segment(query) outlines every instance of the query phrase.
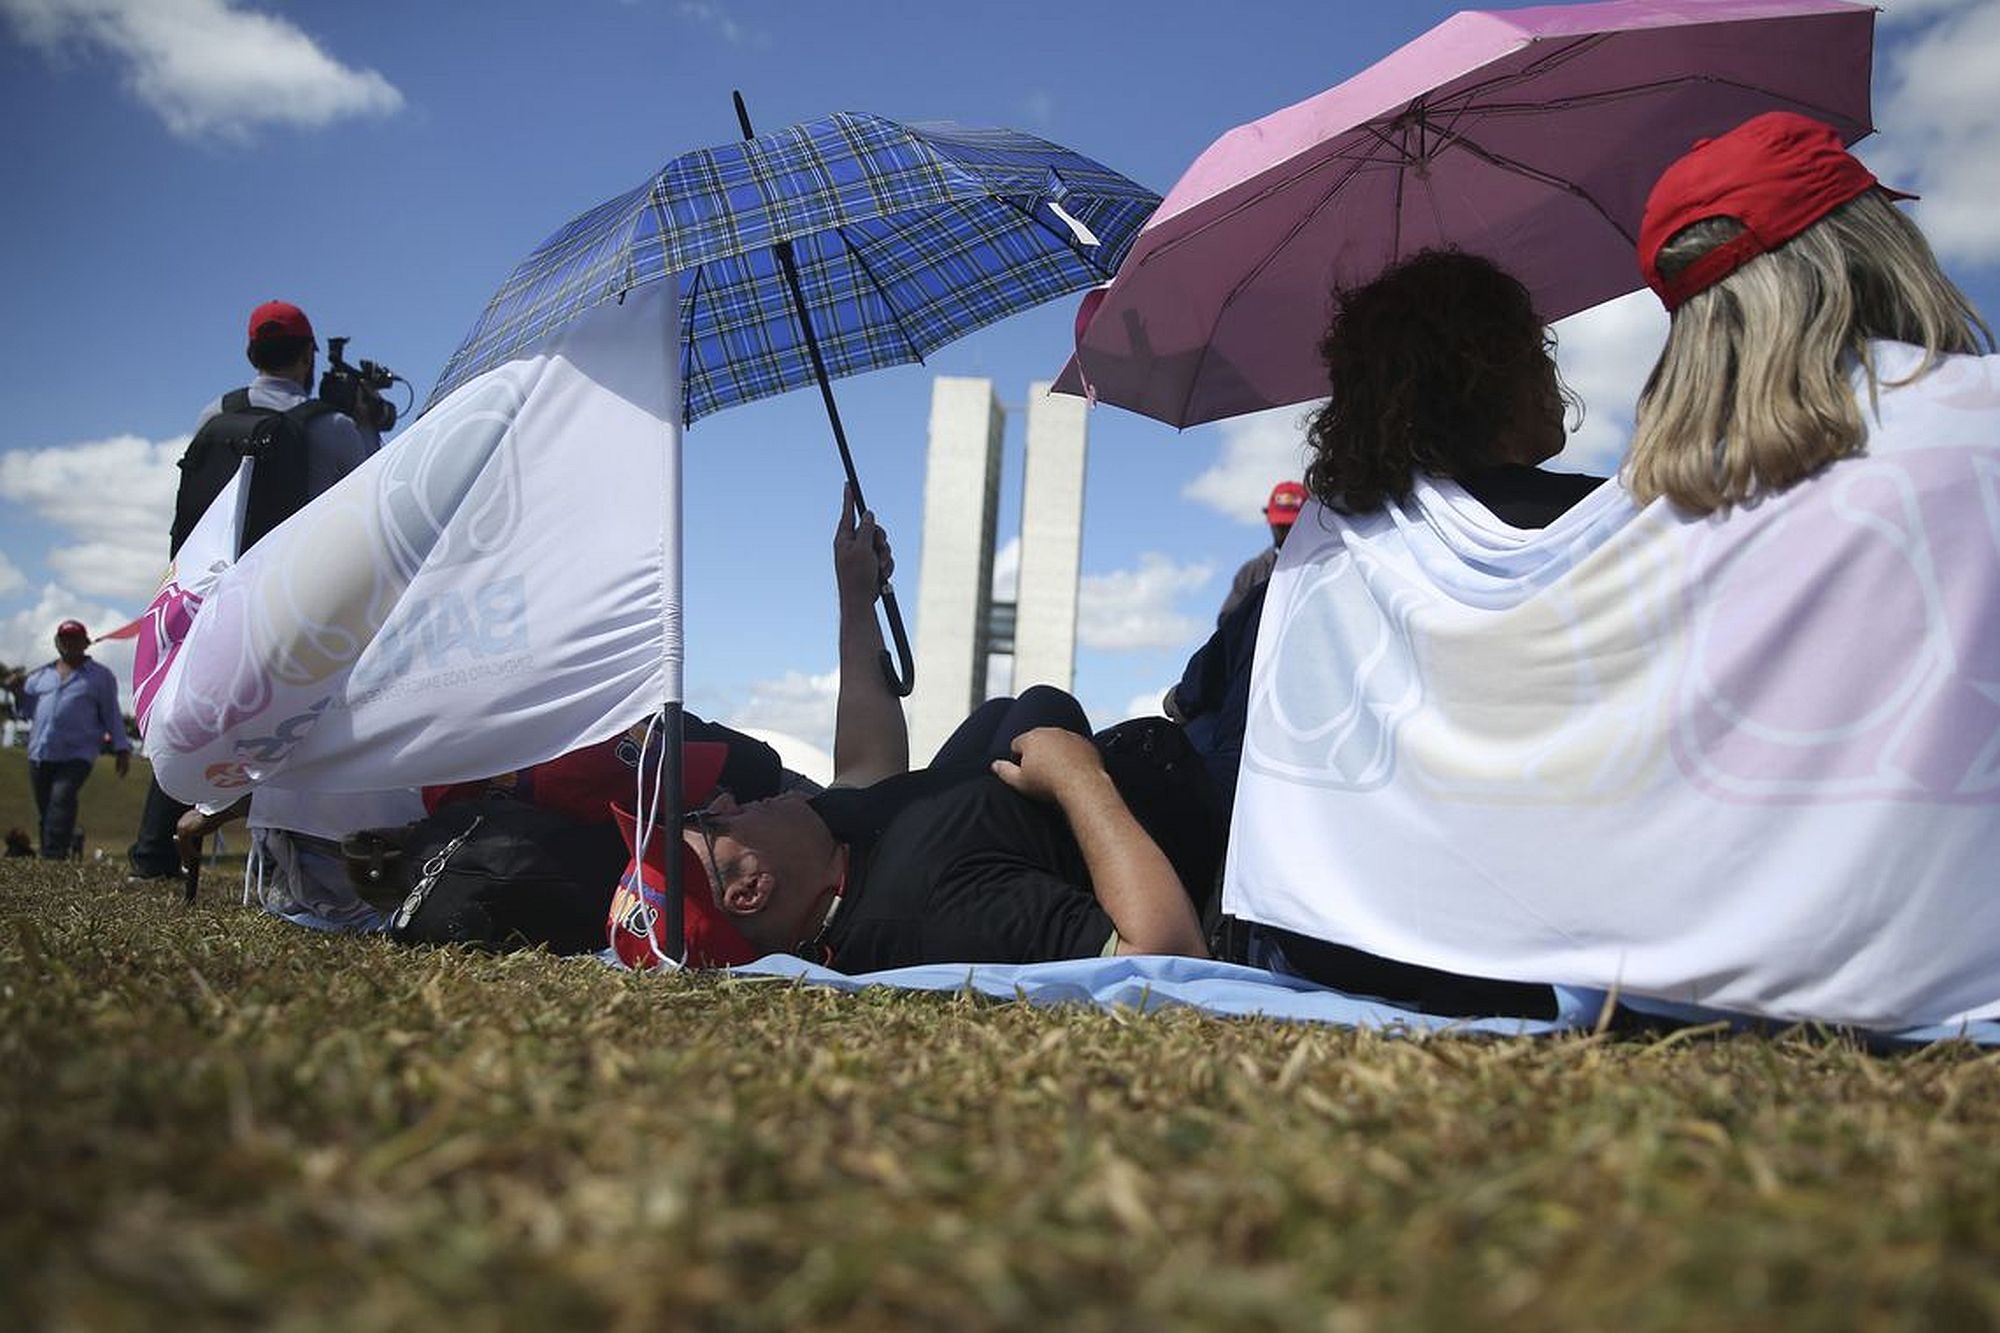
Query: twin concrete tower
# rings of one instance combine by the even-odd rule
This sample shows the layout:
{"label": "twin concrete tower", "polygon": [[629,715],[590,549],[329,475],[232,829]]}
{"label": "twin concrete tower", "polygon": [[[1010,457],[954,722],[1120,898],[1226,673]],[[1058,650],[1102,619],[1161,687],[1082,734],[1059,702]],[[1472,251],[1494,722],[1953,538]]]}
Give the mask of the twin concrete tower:
{"label": "twin concrete tower", "polygon": [[1031,384],[1028,395],[1017,598],[1011,603],[995,600],[992,588],[1005,413],[986,378],[939,377],[933,382],[915,640],[916,686],[907,704],[912,763],[923,764],[973,708],[986,699],[989,656],[1012,655],[1012,694],[1038,683],[1070,688],[1073,678],[1087,438],[1086,403],[1081,398],[1050,395],[1048,383]]}

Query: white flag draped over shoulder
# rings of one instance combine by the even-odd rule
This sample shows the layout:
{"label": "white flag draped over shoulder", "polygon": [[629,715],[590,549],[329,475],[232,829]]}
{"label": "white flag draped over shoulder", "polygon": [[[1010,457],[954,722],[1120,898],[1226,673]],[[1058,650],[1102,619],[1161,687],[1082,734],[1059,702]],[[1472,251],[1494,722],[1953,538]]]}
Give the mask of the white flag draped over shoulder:
{"label": "white flag draped over shoulder", "polygon": [[1292,530],[1273,577],[1259,637],[1223,902],[1228,912],[1412,963],[1468,975],[1595,988],[1736,1012],[1893,1030],[2000,1013],[2000,357],[1953,357],[1908,387],[1890,387],[1918,364],[1915,348],[1877,344],[1883,387],[1866,450],[1779,494],[1712,518],[1689,518],[1662,501],[1641,510],[1612,482],[1542,533],[1503,526],[1452,483],[1420,484],[1410,503],[1352,517],[1309,506]]}
{"label": "white flag draped over shoulder", "polygon": [[671,279],[653,282],[582,318],[538,351],[464,384],[393,443],[265,537],[213,583],[159,683],[144,723],[160,785],[183,801],[231,800],[246,787],[275,779],[288,788],[358,791],[475,779],[539,762],[629,726],[680,694],[678,291]]}

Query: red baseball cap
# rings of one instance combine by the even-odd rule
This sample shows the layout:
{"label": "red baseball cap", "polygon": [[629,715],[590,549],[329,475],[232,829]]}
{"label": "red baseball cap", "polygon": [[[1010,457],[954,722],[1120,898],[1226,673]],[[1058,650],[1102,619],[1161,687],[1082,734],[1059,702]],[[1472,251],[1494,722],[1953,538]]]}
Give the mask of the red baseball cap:
{"label": "red baseball cap", "polygon": [[[682,868],[685,961],[689,967],[723,967],[748,963],[762,956],[713,900],[703,859],[681,837],[678,817],[669,827],[655,827],[642,857],[635,852],[613,898],[606,926],[611,949],[630,967],[643,970],[657,966],[661,959],[682,956],[679,943],[666,939],[664,847],[669,839],[679,851]],[[699,809],[713,797],[728,754],[728,745],[717,742],[687,742],[683,747],[683,811]],[[637,821],[631,812],[614,805],[612,810],[629,849],[637,846]]]}
{"label": "red baseball cap", "polygon": [[1276,484],[1270,494],[1264,513],[1268,523],[1280,526],[1290,526],[1295,522],[1303,506],[1310,497],[1306,487],[1297,482],[1284,481]]}
{"label": "red baseball cap", "polygon": [[[1898,200],[1918,197],[1888,188],[1846,150],[1833,126],[1807,116],[1783,111],[1760,114],[1721,136],[1702,140],[1664,172],[1649,194],[1641,226],[1637,256],[1647,282],[1670,312],[1758,256],[1780,247],[1841,205],[1878,186]],[[1670,278],[1659,273],[1657,255],[1671,238],[1697,221],[1727,216],[1743,224],[1745,231],[1718,246]]]}
{"label": "red baseball cap", "polygon": [[66,619],[58,625],[55,632],[55,637],[59,639],[72,636],[81,637],[88,641],[90,637],[86,628],[80,621],[73,619]]}
{"label": "red baseball cap", "polygon": [[259,305],[250,315],[248,327],[248,338],[253,341],[263,338],[296,338],[315,339],[314,332],[307,317],[299,307],[288,302],[272,300]]}

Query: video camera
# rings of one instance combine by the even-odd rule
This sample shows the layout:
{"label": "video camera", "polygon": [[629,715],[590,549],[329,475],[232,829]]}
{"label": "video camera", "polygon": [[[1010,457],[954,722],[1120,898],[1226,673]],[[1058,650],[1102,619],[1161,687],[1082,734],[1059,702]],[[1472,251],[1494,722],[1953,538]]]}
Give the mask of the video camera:
{"label": "video camera", "polygon": [[393,429],[398,415],[397,406],[380,395],[398,381],[409,383],[387,367],[363,358],[357,367],[345,361],[344,351],[351,338],[331,337],[327,340],[329,365],[320,378],[317,397],[361,425],[385,433]]}

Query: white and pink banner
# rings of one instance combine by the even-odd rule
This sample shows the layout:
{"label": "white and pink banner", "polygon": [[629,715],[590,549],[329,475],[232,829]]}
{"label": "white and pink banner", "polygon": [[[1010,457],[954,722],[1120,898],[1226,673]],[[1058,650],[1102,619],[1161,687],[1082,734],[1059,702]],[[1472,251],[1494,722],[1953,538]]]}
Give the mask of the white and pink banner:
{"label": "white and pink banner", "polygon": [[[537,351],[462,386],[386,448],[228,565],[190,537],[147,617],[136,684],[146,742],[162,787],[184,801],[224,802],[263,782],[315,791],[365,791],[471,779],[521,768],[623,729],[680,695],[678,288],[665,279],[591,312]],[[234,485],[202,521],[227,553]]]}
{"label": "white and pink banner", "polygon": [[245,515],[250,464],[247,460],[213,501],[176,553],[147,608],[138,618],[98,636],[100,640],[134,639],[133,687],[134,715],[143,735],[146,730],[152,704],[181,645],[185,641],[205,596],[231,567]]}
{"label": "white and pink banner", "polygon": [[[1309,506],[1285,544],[1262,619],[1225,889],[1225,910],[1379,954],[1463,974],[1590,987],[1741,1013],[1891,1029],[2000,1014],[2000,358],[1956,357],[1910,387],[1883,389],[1866,451],[1777,496],[1714,518],[1687,518],[1662,501],[1641,510],[1612,482],[1544,532],[1507,528],[1452,483],[1422,483],[1408,504],[1357,517]],[[1915,348],[1876,345],[1885,383],[1916,367]]]}

